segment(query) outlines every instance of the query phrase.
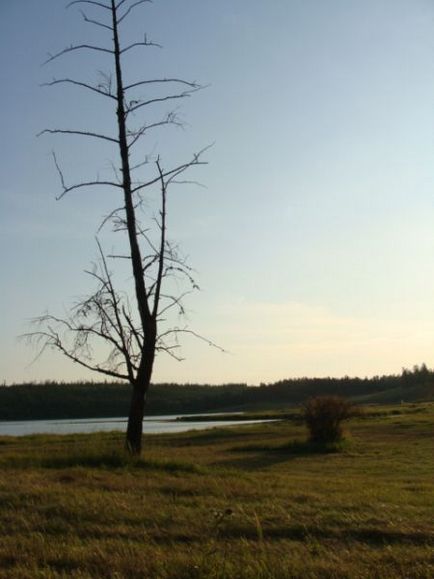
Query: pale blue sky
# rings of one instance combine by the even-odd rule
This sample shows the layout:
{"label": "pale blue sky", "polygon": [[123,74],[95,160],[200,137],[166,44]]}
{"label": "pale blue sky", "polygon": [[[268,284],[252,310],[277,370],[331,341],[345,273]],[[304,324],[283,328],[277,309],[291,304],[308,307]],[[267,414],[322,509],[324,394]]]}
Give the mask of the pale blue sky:
{"label": "pale blue sky", "polygon": [[[434,366],[434,3],[425,0],[239,0],[228,2],[209,0],[155,0],[138,11],[124,31],[131,39],[145,31],[165,49],[133,52],[125,64],[133,80],[158,76],[178,76],[210,86],[182,104],[180,111],[187,128],[153,135],[142,154],[157,149],[165,160],[182,160],[209,143],[216,142],[207,155],[209,164],[194,174],[207,188],[188,187],[173,196],[170,207],[171,237],[178,240],[195,268],[202,291],[188,301],[190,327],[216,341],[230,352],[226,355],[188,339],[184,348],[185,361],[179,364],[161,356],[156,365],[155,380],[201,382],[246,381],[253,384],[292,376],[365,375],[393,372],[422,361]],[[83,271],[95,256],[93,239],[101,217],[117,202],[112,191],[75,192],[57,203],[58,181],[51,159],[52,148],[58,153],[68,179],[108,174],[111,148],[73,138],[34,137],[44,127],[110,129],[114,123],[108,107],[98,98],[73,88],[39,88],[40,83],[67,75],[89,81],[97,79],[94,69],[108,69],[109,59],[75,55],[41,68],[47,54],[82,41],[102,41],[104,34],[83,23],[78,13],[59,0],[0,0],[0,112],[2,169],[0,173],[0,250],[1,268],[0,381],[87,378],[88,374],[59,356],[47,356],[29,366],[34,352],[15,339],[27,329],[26,320],[45,311],[59,313],[88,287]]]}

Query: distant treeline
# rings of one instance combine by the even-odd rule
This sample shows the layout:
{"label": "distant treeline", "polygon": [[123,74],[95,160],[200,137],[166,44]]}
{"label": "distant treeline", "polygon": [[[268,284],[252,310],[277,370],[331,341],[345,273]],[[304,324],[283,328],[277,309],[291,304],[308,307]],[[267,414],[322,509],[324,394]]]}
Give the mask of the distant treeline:
{"label": "distant treeline", "polygon": [[[400,375],[378,376],[371,378],[307,378],[287,379],[274,383],[251,386],[244,384],[226,384],[221,386],[189,384],[155,384],[150,390],[146,410],[147,414],[171,414],[276,409],[296,405],[311,396],[323,394],[341,395],[362,403],[394,403],[402,401],[408,402],[434,399],[434,372],[423,364],[410,370],[403,370]],[[4,385],[0,389],[0,420],[53,419],[107,417],[119,417],[128,415],[130,386],[119,383],[62,383],[50,381],[45,383]]]}

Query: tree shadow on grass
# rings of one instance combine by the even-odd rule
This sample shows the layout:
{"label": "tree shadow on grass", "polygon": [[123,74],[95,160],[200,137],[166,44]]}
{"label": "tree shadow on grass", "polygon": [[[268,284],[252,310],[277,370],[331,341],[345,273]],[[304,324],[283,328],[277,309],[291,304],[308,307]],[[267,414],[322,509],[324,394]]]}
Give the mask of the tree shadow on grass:
{"label": "tree shadow on grass", "polygon": [[271,445],[250,444],[231,447],[230,452],[243,455],[236,458],[220,461],[217,464],[221,466],[231,467],[243,470],[254,470],[266,468],[279,463],[285,462],[299,458],[319,455],[334,454],[344,452],[348,446],[348,441],[343,441],[336,443],[318,443],[307,441],[291,441],[283,444]]}
{"label": "tree shadow on grass", "polygon": [[[258,433],[250,431],[247,425],[243,425],[243,428],[222,428],[218,427],[207,429],[203,431],[191,431],[177,438],[163,439],[161,442],[167,446],[174,447],[206,446],[216,444],[220,444],[235,439],[243,439],[256,437]],[[270,433],[270,436],[274,436],[274,433]]]}
{"label": "tree shadow on grass", "polygon": [[2,468],[22,469],[31,468],[52,469],[56,470],[60,469],[81,468],[99,469],[112,471],[127,470],[148,470],[161,471],[170,473],[197,474],[203,474],[204,468],[193,463],[183,461],[171,460],[158,460],[152,459],[131,457],[127,453],[117,452],[93,452],[84,453],[62,453],[50,455],[9,457],[0,463]]}

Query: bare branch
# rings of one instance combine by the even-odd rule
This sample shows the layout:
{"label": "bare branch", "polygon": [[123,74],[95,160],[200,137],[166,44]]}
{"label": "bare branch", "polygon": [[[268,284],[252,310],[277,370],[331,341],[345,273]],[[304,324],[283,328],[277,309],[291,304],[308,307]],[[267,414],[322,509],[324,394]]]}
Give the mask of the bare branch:
{"label": "bare branch", "polygon": [[163,278],[165,252],[166,238],[166,218],[167,214],[166,205],[166,197],[167,191],[164,177],[164,173],[161,167],[159,159],[157,159],[156,164],[160,178],[161,192],[161,207],[160,214],[161,218],[160,237],[160,245],[158,257],[158,269],[156,282],[152,315],[156,320],[160,300],[161,286]]}
{"label": "bare branch", "polygon": [[88,89],[103,96],[108,97],[116,101],[116,97],[108,92],[104,91],[97,87],[82,82],[67,78],[62,79],[54,79],[53,81],[44,83],[40,86],[53,86],[59,84],[63,84],[67,83]]}
{"label": "bare branch", "polygon": [[[171,175],[178,175],[190,167],[198,165],[204,165],[208,162],[200,161],[200,157],[205,151],[209,149],[211,145],[210,145],[194,155],[192,160],[173,169],[163,173],[163,179]],[[133,194],[160,181],[161,179],[160,174],[158,176],[131,189]]]}
{"label": "bare branch", "polygon": [[113,182],[105,181],[95,181],[93,182],[85,182],[67,187],[65,187],[63,193],[55,198],[59,200],[66,194],[72,191],[77,189],[90,187],[95,186],[108,186],[120,188],[122,186]]}
{"label": "bare branch", "polygon": [[121,9],[121,7],[127,0],[120,0],[116,6],[115,7],[115,8],[117,12],[120,7]]}
{"label": "bare branch", "polygon": [[[67,348],[62,341],[58,333],[50,326],[48,326],[47,331],[40,331],[30,332],[21,336],[31,342],[38,342],[43,341],[43,345],[38,355],[38,356],[47,348],[51,347],[57,349],[68,358],[74,362],[90,370],[98,372],[105,375],[124,380],[128,380],[129,377],[114,370],[103,368],[97,364],[91,364],[85,361],[72,351]],[[38,324],[49,324],[51,321],[68,327],[69,323],[65,320],[60,319],[50,315],[46,315],[35,319],[34,322]]]}
{"label": "bare branch", "polygon": [[134,112],[142,107],[157,103],[165,102],[171,100],[175,100],[190,97],[193,93],[198,91],[201,88],[196,88],[174,95],[169,95],[164,97],[160,97],[140,102],[126,109],[127,114]]}
{"label": "bare branch", "polygon": [[110,26],[93,19],[88,18],[86,14],[82,11],[80,9],[80,12],[85,22],[90,23],[108,30],[111,32],[113,31],[113,28]]}
{"label": "bare branch", "polygon": [[144,238],[149,246],[153,252],[154,253],[150,256],[146,256],[143,261],[145,261],[148,259],[155,260],[158,255],[158,251],[156,247],[148,235],[146,230],[140,230],[138,233]]}
{"label": "bare branch", "polygon": [[61,196],[56,198],[57,200],[61,198],[67,192],[67,188],[65,184],[64,177],[63,173],[58,163],[57,158],[54,151],[53,150],[52,154],[56,169],[58,173],[61,183],[63,190],[63,194],[62,192]]}
{"label": "bare branch", "polygon": [[56,197],[56,200],[59,200],[65,195],[71,191],[81,188],[89,187],[94,186],[109,186],[113,187],[122,188],[120,184],[108,181],[97,181],[85,182],[69,186],[66,185],[63,173],[57,160],[57,157],[53,151],[52,154],[56,169],[58,173],[63,191],[60,195]]}
{"label": "bare branch", "polygon": [[159,344],[157,343],[156,347],[156,351],[160,352],[161,351],[165,352],[177,361],[180,362],[184,361],[185,359],[184,357],[176,355],[173,351],[175,349],[179,348],[180,346],[176,344],[177,345],[168,346],[163,343]]}
{"label": "bare branch", "polygon": [[131,44],[119,51],[120,54],[123,54],[136,47],[144,46],[147,47],[153,47],[162,48],[162,45],[159,44],[154,42],[147,39],[146,35],[144,35],[144,40],[140,42],[136,42]]}
{"label": "bare branch", "polygon": [[182,305],[182,301],[186,296],[191,294],[193,290],[189,290],[182,293],[182,294],[177,297],[173,296],[161,296],[170,301],[170,303],[159,311],[158,313],[159,319],[165,313],[172,308],[177,306],[181,309],[181,314],[184,310]]}
{"label": "bare branch", "polygon": [[150,162],[154,160],[152,157],[154,155],[153,151],[152,153],[145,155],[144,161],[137,163],[137,164],[130,167],[130,171],[131,173],[139,168],[149,164]]}
{"label": "bare branch", "polygon": [[49,58],[42,64],[45,65],[66,54],[75,51],[84,49],[102,52],[107,53],[113,55],[115,51],[106,48],[87,44],[80,45],[72,45],[53,55],[49,54]]}
{"label": "bare branch", "polygon": [[175,329],[169,330],[162,335],[166,336],[172,334],[187,334],[191,335],[200,340],[208,344],[209,346],[217,349],[223,353],[228,354],[226,353],[230,353],[224,349],[217,344],[205,337],[187,328],[173,328]]}
{"label": "bare branch", "polygon": [[173,180],[173,178],[170,182],[171,184],[184,185],[192,185],[197,186],[202,188],[207,189],[207,186],[197,181],[191,180],[181,180],[183,181]]}
{"label": "bare branch", "polygon": [[178,83],[183,84],[191,88],[197,89],[198,88],[202,88],[202,86],[195,82],[189,82],[181,79],[175,78],[164,78],[162,79],[156,79],[139,81],[131,84],[124,87],[124,91],[127,91],[133,88],[144,85],[162,83]]}
{"label": "bare branch", "polygon": [[125,210],[125,207],[123,206],[115,209],[108,215],[104,218],[97,230],[97,233],[99,233],[108,221],[109,221],[118,213],[123,210]]}
{"label": "bare branch", "polygon": [[140,351],[142,351],[143,347],[143,338],[135,327],[132,322],[131,317],[127,312],[125,308],[123,306],[122,311],[122,312],[133,335],[135,339]]}
{"label": "bare branch", "polygon": [[119,143],[118,139],[113,138],[108,136],[86,131],[69,130],[53,129],[46,129],[37,134],[38,137],[44,134],[67,134],[83,136],[91,137],[109,141],[117,144]]}
{"label": "bare branch", "polygon": [[105,257],[98,239],[96,240],[100,254],[109,294],[112,300],[113,311],[115,316],[116,325],[110,317],[110,322],[121,340],[122,346],[120,349],[123,355],[127,369],[130,382],[134,381],[133,367],[129,350],[127,345],[122,323],[120,318],[120,314],[118,306],[118,300],[114,289],[112,283],[111,277],[107,267]]}
{"label": "bare branch", "polygon": [[[152,2],[152,0],[137,0],[136,2],[131,5],[130,6],[122,16],[118,18],[118,24],[120,24],[130,13],[133,9],[142,4],[146,2]],[[118,10],[122,4],[122,2],[121,1],[116,8]]]}
{"label": "bare branch", "polygon": [[108,10],[111,11],[110,7],[100,2],[98,2],[94,0],[73,0],[73,1],[69,3],[66,7],[67,8],[77,4],[89,4],[97,6]]}
{"label": "bare branch", "polygon": [[123,380],[129,380],[128,375],[119,373],[112,370],[104,369],[97,365],[93,365],[85,362],[76,356],[67,351],[62,345],[61,343],[51,344],[62,352],[66,357],[70,359],[74,362],[90,370],[109,376]]}
{"label": "bare branch", "polygon": [[115,254],[107,254],[107,257],[113,259],[120,259],[131,260],[131,256],[127,255]]}
{"label": "bare branch", "polygon": [[182,127],[182,123],[176,120],[176,115],[173,113],[169,113],[166,118],[161,121],[156,122],[151,124],[147,124],[143,125],[140,129],[134,132],[130,131],[128,134],[128,137],[134,137],[128,144],[128,149],[132,148],[137,141],[149,130],[163,126],[168,125],[172,125]]}

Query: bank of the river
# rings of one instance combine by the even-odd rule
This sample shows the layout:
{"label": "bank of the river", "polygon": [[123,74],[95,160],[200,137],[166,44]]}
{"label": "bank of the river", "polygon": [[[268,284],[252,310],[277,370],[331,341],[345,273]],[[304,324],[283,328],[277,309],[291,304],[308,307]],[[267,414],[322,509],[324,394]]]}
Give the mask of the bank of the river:
{"label": "bank of the river", "polygon": [[349,440],[337,453],[325,454],[303,442],[306,434],[302,423],[287,421],[145,437],[145,451],[141,460],[132,460],[122,452],[123,436],[117,432],[58,436],[0,437],[0,534],[0,576],[10,579],[75,577],[86,578],[113,577],[198,578],[211,579],[236,577],[241,579],[304,578],[405,578],[420,579],[434,576],[434,496],[433,479],[434,433],[434,405],[403,406],[349,421]]}

